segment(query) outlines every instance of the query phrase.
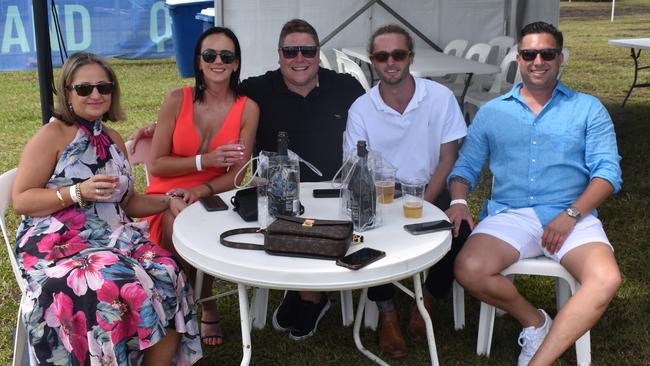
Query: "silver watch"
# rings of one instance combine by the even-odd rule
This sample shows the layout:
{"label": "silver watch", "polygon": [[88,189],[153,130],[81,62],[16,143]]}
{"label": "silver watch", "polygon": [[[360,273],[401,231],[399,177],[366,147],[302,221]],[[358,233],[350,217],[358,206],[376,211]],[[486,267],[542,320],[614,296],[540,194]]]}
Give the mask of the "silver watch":
{"label": "silver watch", "polygon": [[569,216],[576,219],[577,221],[581,219],[581,213],[578,208],[577,208],[573,206],[569,206],[565,211],[568,215]]}

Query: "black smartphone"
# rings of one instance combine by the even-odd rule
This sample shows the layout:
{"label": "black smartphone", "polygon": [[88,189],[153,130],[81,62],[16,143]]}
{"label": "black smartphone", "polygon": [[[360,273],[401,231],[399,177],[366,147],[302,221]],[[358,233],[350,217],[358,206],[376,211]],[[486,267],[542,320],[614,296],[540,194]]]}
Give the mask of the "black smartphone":
{"label": "black smartphone", "polygon": [[340,197],[341,190],[339,189],[314,189],[313,192],[313,197],[316,198],[336,198]]}
{"label": "black smartphone", "polygon": [[348,268],[353,270],[357,270],[363,267],[384,257],[386,253],[382,251],[371,248],[366,247],[359,250],[353,253],[347,255],[336,260],[336,264],[340,266]]}
{"label": "black smartphone", "polygon": [[210,212],[213,211],[221,211],[229,209],[227,205],[219,196],[215,195],[213,196],[203,197],[199,199],[199,200],[205,209]]}
{"label": "black smartphone", "polygon": [[404,229],[410,233],[414,235],[418,235],[426,233],[452,229],[454,225],[448,221],[444,220],[433,221],[413,224],[404,225]]}

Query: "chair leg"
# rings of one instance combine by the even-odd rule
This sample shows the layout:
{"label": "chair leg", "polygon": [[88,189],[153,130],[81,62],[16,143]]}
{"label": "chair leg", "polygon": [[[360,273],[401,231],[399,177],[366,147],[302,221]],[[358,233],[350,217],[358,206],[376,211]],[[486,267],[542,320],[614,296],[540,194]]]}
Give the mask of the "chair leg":
{"label": "chair leg", "polygon": [[27,344],[26,339],[27,335],[26,334],[25,326],[22,320],[22,312],[19,306],[17,318],[13,351],[13,366],[22,366],[23,362],[23,358],[26,344]]}
{"label": "chair leg", "polygon": [[251,309],[250,313],[253,319],[253,327],[257,329],[262,329],[265,327],[267,314],[269,289],[265,288],[254,288],[253,294],[253,298],[251,304]]}
{"label": "chair leg", "polygon": [[491,342],[492,338],[495,314],[495,307],[485,303],[481,302],[478,333],[477,340],[477,347],[476,351],[478,355],[484,355],[489,357],[491,346]]}
{"label": "chair leg", "polygon": [[373,331],[377,329],[378,323],[378,308],[375,302],[370,300],[366,298],[365,306],[364,321],[365,328],[369,328]]}
{"label": "chair leg", "polygon": [[588,331],[576,341],[576,350],[577,366],[589,366],[591,363],[591,356],[590,335],[590,331]]}
{"label": "chair leg", "polygon": [[454,326],[455,330],[459,330],[464,328],[465,324],[465,312],[464,293],[464,289],[458,282],[454,280],[452,287],[453,306],[454,320]]}
{"label": "chair leg", "polygon": [[352,324],[354,320],[354,307],[352,294],[352,290],[347,290],[343,291],[340,291],[341,301],[341,306],[342,322],[344,326],[348,326]]}
{"label": "chair leg", "polygon": [[556,289],[556,309],[559,311],[568,300],[572,294],[571,293],[571,289],[569,284],[563,278],[557,277],[555,285]]}

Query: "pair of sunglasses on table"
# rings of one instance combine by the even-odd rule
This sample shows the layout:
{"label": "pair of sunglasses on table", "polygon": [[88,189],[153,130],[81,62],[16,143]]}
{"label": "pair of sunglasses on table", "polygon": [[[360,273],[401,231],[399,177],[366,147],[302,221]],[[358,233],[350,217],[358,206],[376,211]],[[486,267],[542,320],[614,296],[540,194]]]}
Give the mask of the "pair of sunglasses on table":
{"label": "pair of sunglasses on table", "polygon": [[551,61],[555,59],[557,55],[563,51],[561,49],[549,48],[545,48],[543,49],[525,49],[519,50],[519,54],[523,60],[527,61],[531,61],[535,60],[538,54],[539,54],[544,61]]}
{"label": "pair of sunglasses on table", "polygon": [[232,64],[236,60],[236,56],[234,52],[227,50],[223,50],[219,51],[212,49],[208,48],[201,53],[201,56],[204,62],[208,63],[212,63],[216,61],[218,55],[220,57],[223,64]]}
{"label": "pair of sunglasses on table", "polygon": [[112,93],[114,87],[114,83],[110,82],[101,82],[96,84],[85,83],[73,85],[66,88],[69,90],[75,90],[78,96],[84,97],[89,96],[92,92],[95,87],[99,93],[103,95],[108,95]]}

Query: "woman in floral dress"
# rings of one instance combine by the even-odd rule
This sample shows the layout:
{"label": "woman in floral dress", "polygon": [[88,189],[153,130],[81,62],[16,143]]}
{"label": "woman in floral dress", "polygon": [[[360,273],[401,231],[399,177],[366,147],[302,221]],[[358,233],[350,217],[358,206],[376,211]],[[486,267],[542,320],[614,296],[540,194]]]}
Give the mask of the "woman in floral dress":
{"label": "woman in floral dress", "polygon": [[78,53],[69,58],[63,66],[58,84],[56,117],[38,131],[24,147],[12,192],[14,211],[25,216],[17,233],[16,255],[27,284],[27,295],[23,308],[23,318],[27,328],[32,361],[41,364],[72,365],[190,365],[202,357],[191,289],[184,274],[171,254],[147,240],[146,223],[133,223],[129,217],[143,217],[169,209],[178,212],[187,205],[182,199],[166,195],[146,196],[133,192],[133,175],[125,154],[126,148],[118,133],[103,124],[104,119],[116,121],[124,118],[120,105],[120,88],[114,72],[102,58],[90,53]]}

